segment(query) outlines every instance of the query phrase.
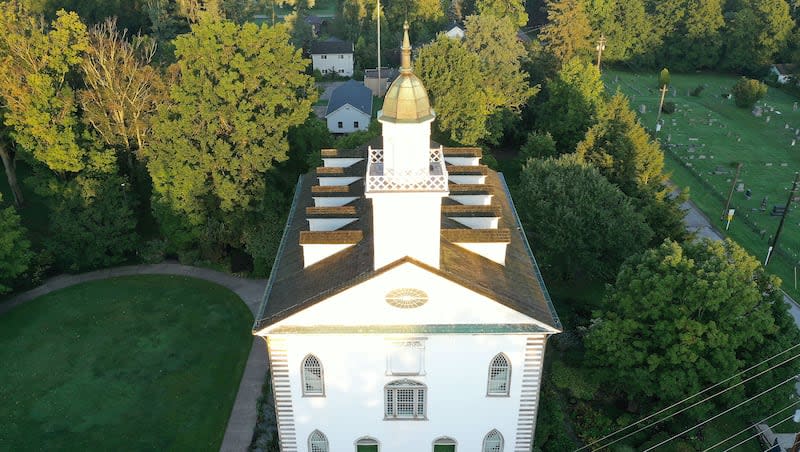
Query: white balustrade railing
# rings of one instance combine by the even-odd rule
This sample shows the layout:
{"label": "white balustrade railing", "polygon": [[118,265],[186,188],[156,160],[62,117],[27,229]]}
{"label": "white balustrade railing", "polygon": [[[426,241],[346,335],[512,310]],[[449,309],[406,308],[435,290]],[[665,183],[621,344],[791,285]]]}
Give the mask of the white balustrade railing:
{"label": "white balustrade railing", "polygon": [[366,192],[397,191],[448,191],[448,177],[441,147],[431,149],[428,170],[410,170],[406,171],[384,170],[383,155],[383,149],[374,149],[369,147],[369,161],[366,174]]}

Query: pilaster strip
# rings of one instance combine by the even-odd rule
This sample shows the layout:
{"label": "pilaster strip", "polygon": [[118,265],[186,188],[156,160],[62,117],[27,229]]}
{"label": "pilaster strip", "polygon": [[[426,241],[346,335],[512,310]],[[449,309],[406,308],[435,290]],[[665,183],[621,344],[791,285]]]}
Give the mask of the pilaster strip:
{"label": "pilaster strip", "polygon": [[514,452],[529,452],[532,448],[535,428],[541,378],[546,339],[547,335],[540,335],[527,337],[524,359],[519,409],[518,420]]}
{"label": "pilaster strip", "polygon": [[290,386],[288,360],[287,344],[285,339],[274,337],[267,337],[268,353],[270,364],[275,409],[281,452],[298,452]]}

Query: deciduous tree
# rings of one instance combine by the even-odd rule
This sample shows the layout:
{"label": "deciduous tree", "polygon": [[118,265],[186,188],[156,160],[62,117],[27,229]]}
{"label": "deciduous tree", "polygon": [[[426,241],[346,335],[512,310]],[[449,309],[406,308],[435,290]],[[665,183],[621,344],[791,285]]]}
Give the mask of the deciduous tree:
{"label": "deciduous tree", "polygon": [[[160,218],[182,218],[194,227],[208,223],[209,218],[218,218],[222,224],[232,227],[233,215],[252,210],[265,189],[263,176],[278,161],[285,160],[288,148],[286,137],[289,128],[305,121],[317,96],[311,77],[304,74],[307,62],[302,59],[299,50],[288,44],[288,33],[282,25],[272,27],[250,24],[238,25],[229,21],[202,21],[192,27],[192,32],[175,39],[178,79],[171,87],[169,103],[160,107],[153,131],[153,141],[147,153],[149,171],[153,181],[156,211]],[[176,229],[186,230],[185,225]]]}
{"label": "deciduous tree", "polygon": [[753,108],[756,102],[761,99],[766,95],[768,88],[765,84],[757,80],[742,77],[732,88],[732,93],[734,97],[736,105],[741,108]]}
{"label": "deciduous tree", "polygon": [[[19,216],[13,207],[4,207],[0,204],[0,294],[10,291],[11,286],[15,279],[26,271],[32,257],[30,249],[30,243],[27,239],[25,229],[21,224]],[[0,194],[0,203],[3,201]]]}
{"label": "deciduous tree", "polygon": [[575,155],[565,155],[557,159],[530,159],[522,170],[520,183],[514,195],[526,233],[542,264],[544,272],[548,272],[554,277],[566,278],[585,277],[603,279],[613,276],[621,263],[628,257],[643,250],[652,233],[641,215],[636,212],[630,199],[616,187],[605,179],[595,168],[582,162]]}
{"label": "deciduous tree", "polygon": [[437,118],[434,124],[455,142],[462,144],[475,144],[487,134],[486,122],[492,111],[491,100],[485,89],[482,74],[482,63],[478,55],[468,50],[461,41],[452,40],[441,33],[434,42],[421,48],[416,61],[417,73],[423,81],[432,99]]}
{"label": "deciduous tree", "polygon": [[500,18],[508,18],[516,28],[525,26],[528,22],[528,15],[525,8],[525,2],[522,0],[475,0],[475,7],[479,15],[491,15]]}
{"label": "deciduous tree", "polygon": [[[759,263],[732,241],[716,242],[704,241],[682,244],[669,241],[630,260],[623,265],[615,283],[603,301],[603,308],[595,314],[593,325],[586,340],[587,356],[592,357],[596,365],[611,370],[606,376],[608,385],[627,396],[630,401],[645,402],[657,400],[660,406],[676,401],[722,380],[755,363],[743,358],[754,349],[768,343],[780,331],[773,311],[777,308],[785,312],[778,280],[765,272]],[[788,396],[793,390],[793,385],[787,385],[783,393]]]}
{"label": "deciduous tree", "polygon": [[79,96],[83,110],[83,120],[93,128],[108,145],[119,146],[129,153],[139,157],[150,137],[151,121],[157,106],[165,97],[165,87],[159,71],[149,65],[155,51],[155,42],[135,38],[132,43],[127,40],[126,32],[117,30],[115,21],[110,19],[105,22],[94,26],[90,31],[90,46],[81,65],[86,89],[81,90]]}
{"label": "deciduous tree", "polygon": [[790,14],[789,7],[785,0],[752,0],[739,3],[740,7],[733,15],[726,34],[726,53],[724,59],[724,65],[728,68],[753,73],[774,62],[773,59],[784,47],[794,24]]}

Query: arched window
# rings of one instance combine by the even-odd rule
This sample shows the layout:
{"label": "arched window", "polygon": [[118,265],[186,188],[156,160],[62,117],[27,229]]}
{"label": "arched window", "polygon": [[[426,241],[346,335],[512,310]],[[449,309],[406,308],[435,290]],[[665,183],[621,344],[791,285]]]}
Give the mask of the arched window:
{"label": "arched window", "polygon": [[491,361],[489,366],[488,375],[487,394],[493,396],[505,396],[509,395],[510,381],[510,376],[511,370],[509,360],[504,354],[500,353],[495,356]]}
{"label": "arched window", "polygon": [[320,361],[315,355],[311,354],[304,358],[302,365],[302,378],[303,396],[323,396],[324,394],[323,369]]}
{"label": "arched window", "polygon": [[378,441],[373,438],[367,437],[359,439],[356,443],[356,452],[379,452],[379,445]]}
{"label": "arched window", "polygon": [[421,383],[407,379],[393,381],[385,386],[385,419],[425,419],[426,413],[426,387]]}
{"label": "arched window", "polygon": [[446,437],[441,437],[436,439],[433,444],[433,452],[456,452],[456,442],[454,439],[444,436]]}
{"label": "arched window", "polygon": [[502,452],[503,448],[503,438],[499,431],[498,432],[496,429],[489,432],[484,438],[482,452]]}
{"label": "arched window", "polygon": [[318,430],[314,430],[310,435],[308,440],[309,444],[309,452],[329,452],[329,446],[327,437],[323,433]]}

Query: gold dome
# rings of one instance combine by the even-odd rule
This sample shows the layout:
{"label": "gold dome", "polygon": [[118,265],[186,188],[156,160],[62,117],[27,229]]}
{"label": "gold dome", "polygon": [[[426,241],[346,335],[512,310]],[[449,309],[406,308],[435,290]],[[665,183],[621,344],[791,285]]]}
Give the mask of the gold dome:
{"label": "gold dome", "polygon": [[383,107],[379,115],[379,119],[391,122],[420,122],[434,118],[434,113],[431,108],[427,92],[420,79],[414,75],[411,66],[411,48],[408,33],[408,21],[404,25],[404,36],[402,50],[402,58],[399,76],[395,79],[387,91],[384,100]]}

